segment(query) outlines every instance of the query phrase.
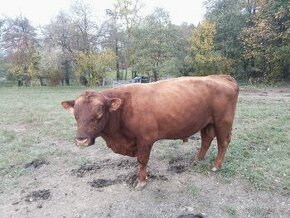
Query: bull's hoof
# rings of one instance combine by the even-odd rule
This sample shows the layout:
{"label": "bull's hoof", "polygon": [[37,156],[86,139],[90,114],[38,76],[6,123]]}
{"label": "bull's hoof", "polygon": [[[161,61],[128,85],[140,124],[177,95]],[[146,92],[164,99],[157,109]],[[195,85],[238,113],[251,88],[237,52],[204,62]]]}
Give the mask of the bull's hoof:
{"label": "bull's hoof", "polygon": [[194,165],[193,166],[197,165],[199,161],[195,158],[192,158],[190,162],[190,164]]}
{"label": "bull's hoof", "polygon": [[147,184],[147,182],[145,181],[139,181],[138,179],[134,182],[133,186],[135,190],[140,191],[144,189]]}
{"label": "bull's hoof", "polygon": [[211,172],[215,172],[219,170],[220,170],[221,167],[219,167],[213,166],[211,170],[213,171]]}
{"label": "bull's hoof", "polygon": [[214,167],[212,169],[213,173],[214,172],[218,171],[218,168]]}

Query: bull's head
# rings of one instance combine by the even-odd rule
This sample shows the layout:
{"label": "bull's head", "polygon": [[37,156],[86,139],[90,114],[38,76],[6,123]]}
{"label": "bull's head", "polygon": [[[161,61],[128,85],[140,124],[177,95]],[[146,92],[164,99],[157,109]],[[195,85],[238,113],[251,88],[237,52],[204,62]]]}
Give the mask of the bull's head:
{"label": "bull's head", "polygon": [[96,137],[99,137],[101,133],[104,129],[109,119],[110,113],[117,110],[121,105],[122,101],[118,98],[108,98],[101,94],[97,94],[96,92],[92,91],[87,91],[78,97],[77,96],[76,100],[64,101],[61,104],[62,106],[73,114],[76,120],[77,124],[77,129],[76,144],[79,146],[89,146],[94,144]]}

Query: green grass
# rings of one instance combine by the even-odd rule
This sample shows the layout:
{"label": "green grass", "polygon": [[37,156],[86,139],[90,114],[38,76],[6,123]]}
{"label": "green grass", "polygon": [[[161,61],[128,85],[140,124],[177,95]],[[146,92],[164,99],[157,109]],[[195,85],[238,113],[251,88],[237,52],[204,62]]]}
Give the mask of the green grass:
{"label": "green grass", "polygon": [[85,88],[70,88],[66,87],[52,88],[47,87],[39,88],[22,88],[12,87],[6,88],[0,87],[0,110],[2,114],[0,117],[0,175],[6,174],[8,171],[16,175],[22,175],[25,171],[22,166],[26,163],[31,161],[36,158],[49,157],[51,154],[60,153],[55,147],[48,145],[54,140],[59,140],[63,141],[72,139],[74,132],[72,131],[75,125],[71,115],[61,108],[60,103],[62,100],[75,98]]}
{"label": "green grass", "polygon": [[198,195],[200,191],[200,189],[196,186],[192,185],[188,188],[189,190],[190,195],[194,197]]}
{"label": "green grass", "polygon": [[289,178],[290,176],[290,125],[290,104],[282,100],[277,98],[270,100],[266,98],[253,100],[244,96],[240,98],[238,106],[237,117],[232,142],[226,157],[225,168],[220,173],[224,176],[228,176],[229,172],[234,175],[238,175],[248,179],[256,188],[264,190],[277,189],[282,192],[290,194]]}
{"label": "green grass", "polygon": [[[290,195],[290,104],[283,99],[278,98],[250,98],[244,95],[240,97],[238,105],[232,140],[222,170],[216,173],[227,181],[237,177],[245,179],[258,189],[265,190],[276,190],[281,193]],[[79,87],[39,87],[34,88],[0,87],[0,109],[1,113],[0,120],[0,175],[7,173],[12,166],[16,174],[20,175],[24,173],[22,165],[36,158],[47,157],[54,155],[62,155],[54,146],[47,146],[54,141],[72,142],[75,134],[75,122],[70,113],[62,109],[59,103],[63,100],[73,99],[87,88]],[[160,159],[170,159],[182,155],[189,160],[193,154],[192,147],[186,148],[180,140],[174,141],[162,140],[153,147]],[[209,174],[210,166],[216,155],[217,149],[212,147],[209,151],[205,160],[192,167],[197,172]],[[195,147],[200,145],[194,141]],[[86,162],[84,158],[81,162]]]}
{"label": "green grass", "polygon": [[232,207],[226,207],[225,209],[224,207],[224,211],[228,214],[228,216],[233,218],[238,217],[236,209]]}
{"label": "green grass", "polygon": [[253,208],[249,208],[246,210],[248,210],[251,216],[252,217],[261,218],[270,217],[269,214],[273,214],[273,211],[269,208],[251,207]]}

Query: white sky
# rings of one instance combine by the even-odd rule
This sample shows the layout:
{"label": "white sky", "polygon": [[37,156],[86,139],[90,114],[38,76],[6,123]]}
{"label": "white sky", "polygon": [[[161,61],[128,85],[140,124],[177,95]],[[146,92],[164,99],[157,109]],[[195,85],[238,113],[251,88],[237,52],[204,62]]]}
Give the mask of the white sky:
{"label": "white sky", "polygon": [[[31,21],[33,25],[41,25],[49,23],[50,19],[57,15],[60,10],[68,11],[73,0],[0,0],[0,16],[4,16],[15,17],[21,15],[27,17]],[[196,25],[202,20],[205,11],[203,7],[203,0],[145,0],[141,1],[145,4],[145,9],[147,13],[152,12],[155,7],[161,7],[170,13],[170,16],[173,23],[178,25],[183,22],[192,23]],[[92,10],[99,19],[103,18],[105,14],[105,9],[112,8],[112,2],[115,0],[83,0],[93,6],[92,7]]]}

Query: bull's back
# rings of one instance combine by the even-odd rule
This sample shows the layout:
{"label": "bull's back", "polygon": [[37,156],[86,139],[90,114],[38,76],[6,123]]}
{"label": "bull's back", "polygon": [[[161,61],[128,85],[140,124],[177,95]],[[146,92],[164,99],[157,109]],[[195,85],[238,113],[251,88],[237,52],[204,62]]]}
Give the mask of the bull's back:
{"label": "bull's back", "polygon": [[[148,84],[132,85],[125,88],[131,95],[132,118],[126,118],[131,120],[132,125],[137,132],[141,128],[147,128],[146,132],[151,131],[159,135],[155,135],[158,139],[165,138],[170,138],[174,139],[187,137],[198,131],[209,123],[214,122],[214,116],[224,109],[225,106],[235,102],[237,86],[236,82],[230,76],[210,76],[206,77],[184,77],[166,80]],[[221,101],[224,106],[221,108]]]}

